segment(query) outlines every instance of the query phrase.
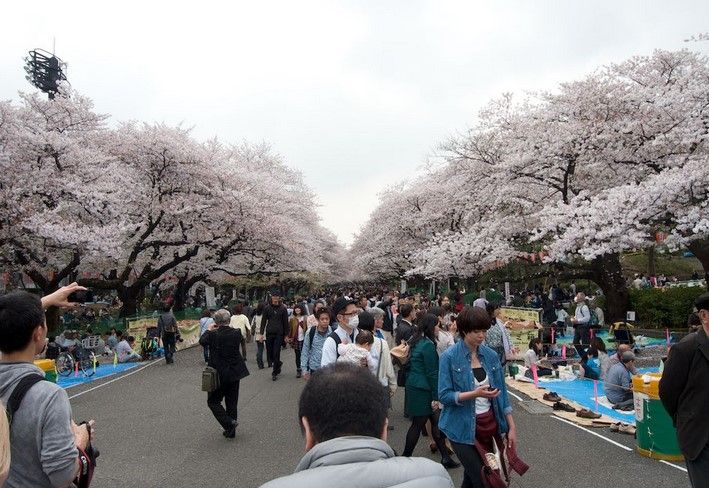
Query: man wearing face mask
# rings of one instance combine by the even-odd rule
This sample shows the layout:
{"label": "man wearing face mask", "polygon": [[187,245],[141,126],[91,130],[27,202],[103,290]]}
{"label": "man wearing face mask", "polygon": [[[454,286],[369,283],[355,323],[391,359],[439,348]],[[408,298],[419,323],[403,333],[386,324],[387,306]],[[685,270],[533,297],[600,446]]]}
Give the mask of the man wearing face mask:
{"label": "man wearing face mask", "polygon": [[358,333],[358,315],[359,311],[354,300],[351,300],[345,297],[341,297],[336,300],[332,308],[337,327],[326,340],[323,346],[321,363],[321,367],[336,362],[338,357],[338,345],[341,343],[353,343]]}

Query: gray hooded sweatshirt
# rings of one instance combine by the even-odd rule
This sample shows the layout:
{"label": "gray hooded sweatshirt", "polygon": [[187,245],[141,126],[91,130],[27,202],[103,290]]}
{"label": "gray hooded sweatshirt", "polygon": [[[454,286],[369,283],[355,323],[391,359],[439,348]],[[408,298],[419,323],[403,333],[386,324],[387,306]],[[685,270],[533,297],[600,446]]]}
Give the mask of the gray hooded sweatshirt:
{"label": "gray hooded sweatshirt", "polygon": [[[65,390],[52,382],[42,381],[32,386],[26,394],[13,418],[11,429],[11,466],[5,488],[52,488],[67,485],[76,475],[78,453],[71,425],[71,409],[69,400]],[[15,386],[22,377],[31,373],[45,374],[31,363],[0,363],[0,399],[5,406]]]}
{"label": "gray hooded sweatshirt", "polygon": [[409,457],[397,457],[390,446],[386,442],[372,437],[358,436],[349,436],[332,439],[318,444],[308,451],[297,466],[294,474],[279,478],[265,484],[260,488],[311,488],[325,486],[332,488],[344,487],[373,488],[395,487],[404,488],[453,488],[453,482],[445,469],[441,464],[425,458]]}

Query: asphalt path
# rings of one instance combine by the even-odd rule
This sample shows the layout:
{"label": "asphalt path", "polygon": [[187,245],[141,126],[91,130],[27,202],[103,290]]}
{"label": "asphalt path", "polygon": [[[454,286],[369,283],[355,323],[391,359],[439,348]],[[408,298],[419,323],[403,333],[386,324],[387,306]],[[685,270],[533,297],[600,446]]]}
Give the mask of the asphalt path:
{"label": "asphalt path", "polygon": [[[255,363],[255,345],[250,343],[248,363],[251,375],[241,382],[239,406],[239,425],[235,440],[226,440],[206,404],[206,394],[199,390],[203,365],[200,347],[179,352],[171,366],[161,361],[147,363],[125,373],[68,390],[76,420],[95,419],[97,430],[95,442],[101,453],[92,487],[256,487],[268,480],[291,473],[303,454],[304,444],[297,421],[297,403],[304,381],[295,377],[294,353],[289,350],[283,352],[284,374],[274,383],[268,369],[258,370]],[[664,463],[646,458],[634,452],[635,441],[631,436],[611,432],[607,429],[585,430],[547,414],[532,414],[519,407],[519,399],[512,398],[519,439],[519,455],[532,467],[524,477],[513,476],[512,487],[566,486],[596,488],[614,486],[666,488],[689,487],[687,475],[681,463]],[[402,414],[403,390],[395,396],[389,423],[394,426],[388,441],[396,451],[402,452],[408,423]],[[440,460],[437,454],[430,454],[427,438],[421,438],[414,454]],[[461,486],[462,468],[449,471],[456,486]]]}

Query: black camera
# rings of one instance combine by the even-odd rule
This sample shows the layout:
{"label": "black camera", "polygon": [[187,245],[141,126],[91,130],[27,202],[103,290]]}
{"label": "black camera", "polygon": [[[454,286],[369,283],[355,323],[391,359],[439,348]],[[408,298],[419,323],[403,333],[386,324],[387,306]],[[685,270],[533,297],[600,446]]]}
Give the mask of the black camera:
{"label": "black camera", "polygon": [[94,295],[92,290],[78,290],[68,295],[67,301],[71,303],[89,303],[94,302]]}
{"label": "black camera", "polygon": [[184,339],[180,336],[182,335],[178,333],[176,336],[176,342],[180,342],[180,343],[184,342]]}

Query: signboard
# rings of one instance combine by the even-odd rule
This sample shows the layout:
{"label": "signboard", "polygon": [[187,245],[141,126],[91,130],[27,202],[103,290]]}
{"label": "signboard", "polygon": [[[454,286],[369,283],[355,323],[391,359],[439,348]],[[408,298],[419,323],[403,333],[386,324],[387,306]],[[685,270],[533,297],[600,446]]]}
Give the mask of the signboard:
{"label": "signboard", "polygon": [[512,319],[528,321],[533,321],[541,324],[541,319],[542,309],[536,309],[516,307],[501,307],[501,315],[508,319]]}
{"label": "signboard", "polygon": [[636,317],[636,315],[634,311],[627,311],[626,314],[626,321],[631,322],[635,321]]}
{"label": "signboard", "polygon": [[212,308],[216,307],[215,292],[215,291],[214,287],[209,287],[209,286],[205,288],[206,301],[207,307]]}

